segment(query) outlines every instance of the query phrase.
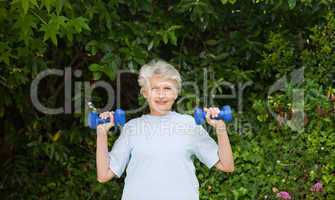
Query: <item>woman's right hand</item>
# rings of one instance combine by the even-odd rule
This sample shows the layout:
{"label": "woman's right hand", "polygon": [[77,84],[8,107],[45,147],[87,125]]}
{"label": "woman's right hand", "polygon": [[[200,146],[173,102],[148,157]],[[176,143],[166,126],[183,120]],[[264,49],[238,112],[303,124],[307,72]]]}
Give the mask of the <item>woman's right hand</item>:
{"label": "woman's right hand", "polygon": [[108,132],[114,125],[114,117],[113,113],[115,112],[110,112],[106,111],[108,112],[103,112],[99,114],[99,117],[102,119],[108,119],[109,117],[110,121],[111,122],[107,123],[99,124],[97,127],[97,133],[103,132],[104,133],[108,133]]}

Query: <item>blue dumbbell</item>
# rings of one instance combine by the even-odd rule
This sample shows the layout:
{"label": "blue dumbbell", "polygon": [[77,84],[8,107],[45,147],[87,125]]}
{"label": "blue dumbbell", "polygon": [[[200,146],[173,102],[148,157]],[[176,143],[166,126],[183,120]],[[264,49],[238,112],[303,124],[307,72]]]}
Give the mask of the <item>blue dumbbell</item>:
{"label": "blue dumbbell", "polygon": [[[92,129],[96,129],[96,127],[100,124],[109,123],[110,121],[110,119],[109,118],[105,119],[101,119],[99,116],[99,114],[93,106],[91,102],[89,102],[89,107],[93,109],[94,110],[90,112],[88,116],[88,126]],[[124,111],[121,109],[116,109],[113,116],[114,116],[114,123],[116,126],[121,125],[119,126],[124,126],[126,119],[125,111]]]}
{"label": "blue dumbbell", "polygon": [[[212,119],[220,120],[224,120],[225,122],[229,122],[233,119],[231,107],[228,105],[226,105],[222,107],[217,117],[216,117]],[[196,108],[194,112],[194,116],[196,124],[201,125],[201,124],[205,123],[206,116],[206,112],[201,108]]]}

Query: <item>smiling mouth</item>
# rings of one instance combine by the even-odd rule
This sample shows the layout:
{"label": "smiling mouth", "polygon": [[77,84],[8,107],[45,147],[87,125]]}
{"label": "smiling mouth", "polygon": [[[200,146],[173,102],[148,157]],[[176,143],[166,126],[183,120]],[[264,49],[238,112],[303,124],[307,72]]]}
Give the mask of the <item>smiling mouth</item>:
{"label": "smiling mouth", "polygon": [[156,104],[163,105],[167,103],[167,101],[155,101]]}

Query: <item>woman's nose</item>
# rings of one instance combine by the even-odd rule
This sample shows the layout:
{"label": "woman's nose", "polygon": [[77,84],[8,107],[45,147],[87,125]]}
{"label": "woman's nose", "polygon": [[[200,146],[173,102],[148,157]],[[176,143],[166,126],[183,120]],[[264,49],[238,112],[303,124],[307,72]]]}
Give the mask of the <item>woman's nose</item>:
{"label": "woman's nose", "polygon": [[159,97],[165,97],[166,96],[165,91],[161,89],[160,91],[159,89]]}

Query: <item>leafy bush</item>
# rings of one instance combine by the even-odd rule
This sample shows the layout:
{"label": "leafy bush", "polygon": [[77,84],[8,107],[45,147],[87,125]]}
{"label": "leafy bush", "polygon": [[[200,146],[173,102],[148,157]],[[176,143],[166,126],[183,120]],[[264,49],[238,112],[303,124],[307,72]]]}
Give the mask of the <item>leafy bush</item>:
{"label": "leafy bush", "polygon": [[[334,199],[335,193],[335,140],[334,136],[335,92],[333,81],[335,72],[335,27],[334,4],[332,0],[244,1],[229,0],[213,1],[204,0],[198,1],[185,0],[161,3],[156,1],[126,1],[17,0],[0,2],[0,66],[0,90],[2,94],[0,101],[1,130],[0,135],[1,174],[0,185],[1,196],[5,199],[120,199],[123,186],[123,179],[115,179],[104,185],[96,182],[95,161],[95,133],[84,126],[85,116],[83,103],[66,114],[48,115],[37,111],[32,105],[30,93],[31,84],[41,70],[50,69],[64,70],[71,66],[72,81],[93,83],[100,79],[114,84],[119,70],[138,71],[141,65],[156,57],[165,59],[172,63],[181,71],[184,81],[194,81],[200,88],[201,99],[194,98],[194,88],[188,84],[184,86],[182,95],[189,98],[179,100],[176,107],[190,113],[198,100],[202,105],[210,102],[208,92],[212,90],[222,94],[229,94],[230,90],[216,85],[225,81],[232,83],[235,91],[239,91],[238,85],[252,81],[245,89],[242,96],[227,100],[217,99],[212,103],[217,105],[230,104],[236,111],[234,123],[228,125],[235,160],[236,170],[232,175],[210,170],[196,160],[197,175],[201,184],[200,195],[202,200],[229,199],[276,199],[280,191],[287,191],[293,199]],[[49,107],[64,106],[64,78],[51,76],[41,82],[39,90],[39,100]],[[303,92],[304,117],[304,132],[294,131],[290,123],[295,113],[292,96],[297,89]],[[121,92],[121,107],[131,108],[143,103],[143,99],[137,97],[138,92],[128,76]],[[292,71],[303,69],[304,82],[299,85],[293,84],[294,80],[289,78],[282,91],[269,94],[270,87],[283,77],[290,77]],[[79,102],[86,102],[86,93],[66,99],[74,105]],[[104,105],[105,93],[97,91],[93,99],[97,105]],[[117,130],[109,138],[110,148],[118,135]],[[322,191],[311,188],[315,183],[322,184]],[[142,113],[136,113],[127,117],[136,117]],[[86,92],[82,87],[79,91]]]}

